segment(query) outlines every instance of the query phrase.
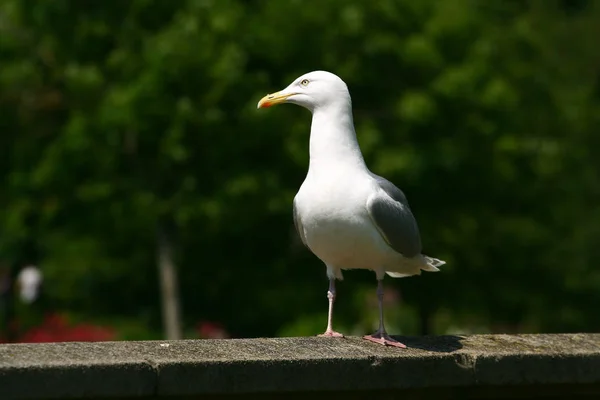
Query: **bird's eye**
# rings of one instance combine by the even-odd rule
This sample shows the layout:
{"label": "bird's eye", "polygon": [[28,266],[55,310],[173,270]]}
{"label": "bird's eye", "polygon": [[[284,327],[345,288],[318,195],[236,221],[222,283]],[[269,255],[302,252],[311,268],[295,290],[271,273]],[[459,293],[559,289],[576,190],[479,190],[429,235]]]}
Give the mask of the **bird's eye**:
{"label": "bird's eye", "polygon": [[307,86],[309,84],[309,80],[307,79],[302,80],[300,83],[302,86]]}

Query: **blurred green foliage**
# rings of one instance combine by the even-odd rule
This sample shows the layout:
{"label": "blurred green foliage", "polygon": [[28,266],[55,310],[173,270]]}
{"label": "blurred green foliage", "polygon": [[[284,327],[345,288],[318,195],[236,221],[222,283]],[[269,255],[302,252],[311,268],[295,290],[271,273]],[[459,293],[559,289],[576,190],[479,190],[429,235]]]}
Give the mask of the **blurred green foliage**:
{"label": "blurred green foliage", "polygon": [[[161,221],[172,222],[186,330],[201,320],[218,321],[234,336],[315,334],[325,328],[327,282],[323,265],[300,245],[292,225],[291,202],[307,171],[310,115],[299,107],[287,106],[267,111],[255,111],[257,101],[265,94],[282,88],[302,73],[322,68],[342,76],[352,92],[358,138],[370,168],[405,189],[422,231],[425,253],[448,261],[442,273],[385,282],[396,298],[386,309],[393,333],[586,331],[600,329],[596,306],[600,301],[600,247],[596,243],[600,233],[600,55],[600,3],[592,1],[422,0],[327,0],[48,1],[0,0],[0,259],[15,265],[34,258],[45,274],[45,295],[52,308],[123,327],[123,338],[156,337],[161,325],[156,263],[156,230]],[[363,333],[376,324],[375,281],[371,273],[354,271],[339,286],[335,323],[347,332]]]}

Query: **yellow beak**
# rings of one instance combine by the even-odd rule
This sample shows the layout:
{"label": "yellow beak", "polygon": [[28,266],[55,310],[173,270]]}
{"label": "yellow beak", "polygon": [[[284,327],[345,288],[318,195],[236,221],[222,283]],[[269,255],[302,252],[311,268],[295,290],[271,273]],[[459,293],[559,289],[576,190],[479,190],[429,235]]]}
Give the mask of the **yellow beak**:
{"label": "yellow beak", "polygon": [[282,103],[284,103],[287,98],[296,94],[297,93],[282,93],[281,91],[275,93],[264,96],[258,103],[257,108],[265,108]]}

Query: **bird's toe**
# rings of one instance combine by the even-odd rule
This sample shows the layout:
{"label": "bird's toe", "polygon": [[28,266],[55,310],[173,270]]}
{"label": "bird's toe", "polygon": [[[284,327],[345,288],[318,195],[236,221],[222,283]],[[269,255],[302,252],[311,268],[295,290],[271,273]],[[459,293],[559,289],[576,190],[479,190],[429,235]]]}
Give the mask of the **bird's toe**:
{"label": "bird's toe", "polygon": [[344,336],[344,335],[338,332],[334,331],[330,330],[332,331],[327,331],[322,334],[318,335],[320,337],[336,337],[343,338]]}
{"label": "bird's toe", "polygon": [[382,345],[395,347],[402,348],[406,348],[406,345],[392,338],[387,334],[374,333],[376,334],[363,336],[363,339]]}

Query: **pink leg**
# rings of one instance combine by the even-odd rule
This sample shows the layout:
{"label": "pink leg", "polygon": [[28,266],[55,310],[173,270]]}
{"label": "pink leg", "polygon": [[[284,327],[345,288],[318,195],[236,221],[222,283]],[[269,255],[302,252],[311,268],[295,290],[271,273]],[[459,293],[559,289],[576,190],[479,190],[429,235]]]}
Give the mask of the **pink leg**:
{"label": "pink leg", "polygon": [[326,331],[322,334],[318,336],[322,337],[344,337],[342,334],[332,330],[332,323],[333,305],[336,297],[335,282],[335,278],[331,278],[329,281],[329,289],[327,295],[329,302],[328,319]]}
{"label": "pink leg", "polygon": [[379,306],[379,315],[380,319],[379,328],[374,334],[364,336],[363,339],[371,341],[380,344],[388,346],[392,346],[402,348],[406,348],[406,345],[397,341],[389,336],[386,331],[384,326],[383,313],[383,295],[384,293],[382,280],[378,280],[377,294]]}

